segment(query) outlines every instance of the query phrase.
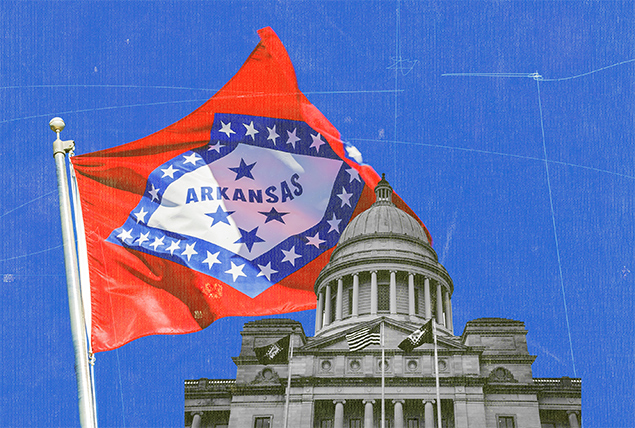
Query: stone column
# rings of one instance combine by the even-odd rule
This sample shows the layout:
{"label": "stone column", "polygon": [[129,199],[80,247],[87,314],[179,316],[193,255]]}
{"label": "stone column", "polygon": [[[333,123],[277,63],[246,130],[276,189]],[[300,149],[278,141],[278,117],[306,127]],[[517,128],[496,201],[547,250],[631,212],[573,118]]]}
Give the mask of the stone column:
{"label": "stone column", "polygon": [[333,403],[335,404],[334,423],[334,428],[343,428],[344,422],[344,405],[346,401],[341,399],[339,400],[334,400]]}
{"label": "stone column", "polygon": [[437,282],[436,293],[436,320],[437,324],[442,325],[444,325],[443,314],[443,302],[442,287],[440,282]]}
{"label": "stone column", "polygon": [[570,428],[580,428],[580,423],[579,425],[577,411],[568,411],[567,414],[569,422]]}
{"label": "stone column", "polygon": [[318,299],[317,303],[316,314],[315,328],[316,334],[322,327],[323,314],[324,302],[324,295],[322,291],[321,290],[318,294]]}
{"label": "stone column", "polygon": [[363,400],[363,404],[365,405],[364,416],[364,428],[374,428],[373,413],[373,408],[374,400]]}
{"label": "stone column", "polygon": [[339,278],[337,282],[337,287],[336,306],[336,310],[335,319],[339,321],[340,320],[342,319],[342,314],[343,292],[343,279]]}
{"label": "stone column", "polygon": [[377,271],[372,271],[371,274],[371,310],[370,308],[371,315],[375,315],[377,314],[378,302],[378,298],[377,275]]}
{"label": "stone column", "polygon": [[409,273],[408,278],[408,285],[409,307],[409,314],[410,316],[414,316],[416,314],[415,301],[414,275],[413,273]]}
{"label": "stone column", "polygon": [[430,279],[426,277],[424,280],[424,288],[425,310],[425,318],[429,320],[432,316],[431,303],[430,280]]}
{"label": "stone column", "polygon": [[328,284],[324,287],[326,288],[325,297],[325,317],[324,326],[330,325],[331,321],[331,288],[330,284]]}
{"label": "stone column", "polygon": [[193,413],[193,419],[192,423],[191,428],[201,428],[201,426],[202,412],[197,412]]}
{"label": "stone column", "polygon": [[434,407],[433,405],[435,401],[433,400],[423,400],[424,404],[424,428],[435,428],[435,422]]}
{"label": "stone column", "polygon": [[396,272],[391,270],[390,275],[390,286],[389,290],[390,296],[390,313],[392,314],[396,314],[397,312],[396,285]]}
{"label": "stone column", "polygon": [[404,428],[404,419],[403,408],[404,400],[391,400],[394,405],[394,428]]}
{"label": "stone column", "polygon": [[453,322],[452,320],[451,301],[449,292],[446,290],[444,291],[445,315],[446,326],[452,333],[453,331]]}
{"label": "stone column", "polygon": [[353,274],[353,291],[352,312],[352,316],[356,317],[357,315],[358,317],[359,297],[359,276],[357,273]]}

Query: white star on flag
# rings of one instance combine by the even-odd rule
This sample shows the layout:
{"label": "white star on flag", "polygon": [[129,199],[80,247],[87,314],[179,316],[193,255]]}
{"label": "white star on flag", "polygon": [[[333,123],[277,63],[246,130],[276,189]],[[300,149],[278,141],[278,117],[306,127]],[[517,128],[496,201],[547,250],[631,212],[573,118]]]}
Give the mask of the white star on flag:
{"label": "white star on flag", "polygon": [[349,183],[354,181],[355,180],[359,181],[361,184],[361,180],[359,174],[359,173],[356,169],[352,168],[344,170],[350,175]]}
{"label": "white star on flag", "polygon": [[277,134],[276,129],[276,125],[274,125],[273,128],[266,127],[269,133],[267,140],[272,140],[275,146],[276,140],[278,137],[279,139],[279,134]]}
{"label": "white star on flag", "polygon": [[218,256],[221,252],[219,251],[213,254],[211,252],[207,251],[207,256],[203,263],[208,264],[208,269],[211,269],[214,264],[218,264],[222,263],[218,260]]}
{"label": "white star on flag", "polygon": [[220,150],[224,145],[221,144],[218,140],[215,144],[211,144],[211,141],[208,148],[208,151],[212,151],[213,150],[220,154]]}
{"label": "white star on flag", "polygon": [[254,125],[252,120],[249,125],[245,124],[242,125],[246,128],[246,130],[245,137],[250,136],[252,137],[252,141],[256,140],[255,139],[255,134],[259,133],[259,131],[255,129]]}
{"label": "white star on flag", "polygon": [[344,205],[351,207],[350,202],[350,198],[352,197],[353,193],[347,193],[345,188],[342,188],[342,193],[337,195],[341,200],[342,202],[341,207],[344,207]]}
{"label": "white star on flag", "polygon": [[279,272],[271,268],[271,262],[269,262],[266,266],[258,265],[260,272],[256,277],[265,276],[270,282],[271,278],[271,274]]}
{"label": "white star on flag", "polygon": [[231,263],[231,268],[228,270],[224,272],[230,274],[231,274],[234,282],[235,282],[237,278],[241,276],[246,277],[246,276],[243,272],[244,264],[243,264],[239,266],[235,265],[233,261]]}
{"label": "white star on flag", "polygon": [[127,231],[124,229],[122,229],[122,232],[116,236],[123,242],[125,242],[126,239],[132,239],[131,233],[132,229],[131,227],[131,229]]}
{"label": "white star on flag", "polygon": [[161,170],[163,173],[162,179],[163,178],[167,176],[168,176],[173,179],[174,178],[174,174],[176,171],[173,167],[173,165],[171,165],[166,169],[161,169]]}
{"label": "white star on flag", "polygon": [[160,239],[156,237],[153,243],[148,246],[152,247],[156,252],[157,247],[160,246],[164,245],[164,241],[163,243],[164,238],[163,235]]}
{"label": "white star on flag", "polygon": [[180,241],[181,240],[176,240],[178,241],[172,241],[172,242],[168,248],[167,247],[166,251],[170,251],[171,255],[173,255],[174,251],[180,249],[179,245]]}
{"label": "white star on flag", "polygon": [[295,150],[295,146],[296,142],[300,141],[300,139],[296,134],[296,129],[294,128],[293,132],[287,130],[288,136],[287,144],[292,144],[292,146]]}
{"label": "white star on flag", "polygon": [[140,221],[143,222],[145,221],[145,217],[148,212],[144,210],[143,206],[140,211],[133,214],[135,215],[137,219],[136,222],[139,223]]}
{"label": "white star on flag", "polygon": [[186,164],[190,163],[196,166],[196,162],[199,161],[203,160],[202,159],[198,157],[196,153],[193,153],[189,156],[183,156],[185,160],[184,164]]}
{"label": "white star on flag", "polygon": [[192,245],[186,244],[186,248],[182,255],[186,255],[189,262],[190,260],[192,255],[198,254],[194,249],[196,242],[195,242],[191,244]]}
{"label": "white star on flag", "polygon": [[325,241],[320,239],[319,235],[319,231],[313,236],[308,236],[306,237],[308,241],[307,244],[308,245],[312,245],[319,249],[320,244],[321,244],[327,241]]}
{"label": "white star on flag", "polygon": [[226,124],[225,123],[221,121],[222,126],[219,132],[222,132],[226,134],[228,138],[229,138],[231,134],[235,134],[235,130],[234,132],[231,128],[231,122],[230,122]]}
{"label": "white star on flag", "polygon": [[321,146],[325,144],[325,143],[321,138],[321,136],[319,132],[317,135],[311,135],[313,141],[311,145],[310,144],[310,148],[316,148],[316,152],[319,153],[319,150]]}
{"label": "white star on flag", "polygon": [[137,244],[138,245],[140,246],[144,243],[143,242],[150,240],[149,239],[148,237],[150,232],[146,232],[145,234],[142,233],[138,239]]}
{"label": "white star on flag", "polygon": [[292,246],[290,250],[286,251],[281,249],[284,255],[284,257],[281,262],[288,262],[295,266],[295,261],[296,259],[301,257],[302,256],[296,253],[295,252],[295,246]]}
{"label": "white star on flag", "polygon": [[339,225],[341,221],[341,219],[337,219],[335,215],[335,213],[333,213],[333,216],[331,220],[327,220],[327,222],[330,226],[330,228],[327,233],[329,233],[332,231],[337,231],[335,232],[339,233]]}
{"label": "white star on flag", "polygon": [[151,184],[152,188],[149,192],[152,197],[151,201],[154,201],[156,198],[157,202],[159,200],[158,195],[158,193],[160,189],[155,188],[154,184]]}

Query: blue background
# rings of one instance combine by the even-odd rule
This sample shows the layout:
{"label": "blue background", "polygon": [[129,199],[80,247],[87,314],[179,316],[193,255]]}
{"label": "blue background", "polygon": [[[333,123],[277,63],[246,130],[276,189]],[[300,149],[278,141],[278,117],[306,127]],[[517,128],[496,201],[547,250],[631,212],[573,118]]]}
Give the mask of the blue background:
{"label": "blue background", "polygon": [[[270,25],[284,42],[296,70],[300,88],[378,172],[385,172],[390,183],[430,229],[438,256],[454,280],[453,311],[457,335],[469,320],[481,317],[503,317],[525,321],[530,352],[538,357],[532,368],[535,377],[577,376],[583,378],[583,421],[589,427],[635,427],[634,327],[635,239],[635,2],[618,2],[410,2],[298,2],[99,2],[2,2],[0,57],[0,238],[0,362],[0,426],[77,426],[78,415],[55,176],[48,120],[61,115],[67,124],[61,138],[75,140],[80,154],[133,141],[165,127],[197,108],[235,74],[259,40],[255,30]],[[114,351],[98,354],[96,371],[99,420],[101,427],[183,426],[183,379],[233,377],[236,369],[230,357],[239,354],[240,329],[247,318],[227,318],[194,335],[145,337]],[[443,77],[443,73],[524,73],[523,77]],[[303,322],[306,333],[313,334],[314,311],[287,315]],[[528,76],[536,71],[545,79],[573,79],[537,81]]]}

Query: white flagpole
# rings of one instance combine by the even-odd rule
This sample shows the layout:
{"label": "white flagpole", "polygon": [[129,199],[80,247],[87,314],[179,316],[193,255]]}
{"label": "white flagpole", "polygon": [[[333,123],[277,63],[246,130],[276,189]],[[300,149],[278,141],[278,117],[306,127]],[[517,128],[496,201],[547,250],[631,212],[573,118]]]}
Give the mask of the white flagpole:
{"label": "white flagpole", "polygon": [[78,391],[79,411],[80,424],[82,428],[91,428],[96,427],[96,417],[89,368],[86,332],[78,276],[78,266],[68,185],[68,179],[66,171],[66,154],[74,150],[74,140],[62,141],[59,133],[66,127],[62,119],[55,117],[49,123],[50,128],[56,132],[57,137],[53,144],[54,157],[56,168],[63,244],[71,327],[75,357],[75,368]]}
{"label": "white flagpole", "polygon": [[94,424],[98,427],[97,414],[97,407],[95,385],[95,357],[92,348],[90,335],[91,329],[91,312],[89,267],[88,264],[86,238],[85,234],[84,223],[76,177],[72,163],[69,163],[70,183],[73,213],[75,221],[75,231],[76,237],[80,296],[83,306],[83,311],[84,323],[88,344],[89,370],[92,396],[91,398],[94,408]]}
{"label": "white flagpole", "polygon": [[436,322],[434,319],[432,322],[433,328],[434,350],[435,367],[436,389],[437,413],[438,427],[441,428],[442,419],[441,416],[440,388],[439,375],[438,360],[437,339]]}
{"label": "white flagpole", "polygon": [[385,365],[386,367],[385,360],[385,356],[384,333],[384,322],[382,319],[381,328],[381,369],[382,367],[381,376],[382,374],[381,381],[381,428],[385,428]]}
{"label": "white flagpole", "polygon": [[293,357],[293,342],[295,327],[294,327],[292,332],[290,336],[290,342],[288,362],[288,375],[286,397],[285,407],[285,411],[284,428],[288,428],[289,410],[290,393],[291,381],[291,370],[292,366],[291,361]]}

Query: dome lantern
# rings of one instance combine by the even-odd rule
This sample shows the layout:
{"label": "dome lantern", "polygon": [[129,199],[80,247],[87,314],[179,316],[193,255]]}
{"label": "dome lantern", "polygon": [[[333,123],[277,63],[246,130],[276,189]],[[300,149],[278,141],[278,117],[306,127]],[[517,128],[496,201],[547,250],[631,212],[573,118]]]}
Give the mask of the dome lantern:
{"label": "dome lantern", "polygon": [[375,188],[376,200],[375,205],[393,205],[392,200],[393,189],[385,178],[385,174],[382,172],[382,177]]}

